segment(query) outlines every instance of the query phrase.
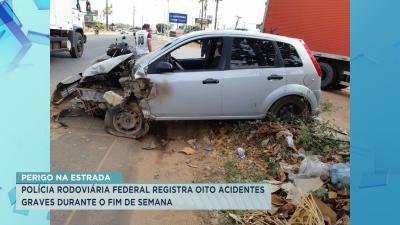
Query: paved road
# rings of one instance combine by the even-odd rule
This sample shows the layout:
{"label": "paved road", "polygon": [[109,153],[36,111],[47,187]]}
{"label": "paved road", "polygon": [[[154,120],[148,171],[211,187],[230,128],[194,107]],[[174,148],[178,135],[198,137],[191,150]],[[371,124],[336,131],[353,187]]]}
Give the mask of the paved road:
{"label": "paved road", "polygon": [[81,58],[71,58],[68,52],[55,53],[51,54],[50,63],[51,61],[51,90],[55,90],[54,89],[58,82],[71,75],[76,74],[83,71],[95,59],[104,56],[107,48],[116,38],[121,38],[123,35],[103,35],[99,36],[89,35],[86,37],[88,38],[87,43],[85,46],[84,52]]}

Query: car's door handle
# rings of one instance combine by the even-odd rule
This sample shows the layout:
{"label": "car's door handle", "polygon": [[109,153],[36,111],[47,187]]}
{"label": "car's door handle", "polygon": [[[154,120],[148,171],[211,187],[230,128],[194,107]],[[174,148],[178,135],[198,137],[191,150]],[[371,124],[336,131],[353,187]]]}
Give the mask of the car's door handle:
{"label": "car's door handle", "polygon": [[268,80],[282,80],[283,78],[284,77],[276,74],[271,74],[273,75],[268,76]]}
{"label": "car's door handle", "polygon": [[219,82],[219,80],[218,79],[208,78],[207,79],[202,81],[203,84],[218,84]]}

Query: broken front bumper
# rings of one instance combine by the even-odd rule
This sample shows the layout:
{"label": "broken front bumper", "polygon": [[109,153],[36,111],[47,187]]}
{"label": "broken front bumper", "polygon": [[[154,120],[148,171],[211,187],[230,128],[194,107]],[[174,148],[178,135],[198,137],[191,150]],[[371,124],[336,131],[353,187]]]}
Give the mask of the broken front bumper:
{"label": "broken front bumper", "polygon": [[82,76],[78,74],[79,75],[73,75],[65,79],[58,84],[51,97],[51,102],[53,105],[57,105],[61,104],[64,100],[70,96],[72,96],[76,89],[79,83],[82,78]]}

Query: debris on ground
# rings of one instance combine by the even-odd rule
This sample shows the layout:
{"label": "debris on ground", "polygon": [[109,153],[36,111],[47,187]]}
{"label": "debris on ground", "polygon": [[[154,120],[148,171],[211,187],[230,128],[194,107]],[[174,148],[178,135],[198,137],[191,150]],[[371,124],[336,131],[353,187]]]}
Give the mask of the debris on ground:
{"label": "debris on ground", "polygon": [[236,149],[236,151],[238,155],[240,158],[244,158],[245,157],[245,153],[246,153],[245,149],[244,149],[240,147]]}
{"label": "debris on ground", "polygon": [[307,156],[301,163],[299,169],[299,173],[297,174],[289,174],[289,178],[293,180],[293,179],[298,178],[303,178],[318,177],[325,176],[329,175],[329,170],[330,166],[326,163],[324,163],[320,161],[318,156],[314,155],[310,156]]}
{"label": "debris on ground", "polygon": [[339,163],[335,164],[330,167],[330,175],[332,184],[336,185],[336,184],[340,183],[342,184],[349,185],[350,181],[350,168],[349,164]]}
{"label": "debris on ground", "polygon": [[193,149],[197,149],[197,140],[195,139],[190,139],[186,141]]}
{"label": "debris on ground", "polygon": [[[212,157],[215,165],[211,165],[207,161],[207,169],[198,171],[204,173],[195,180],[201,182],[268,182],[271,186],[271,194],[272,209],[265,211],[227,211],[219,213],[224,219],[224,224],[272,224],[276,225],[291,224],[313,224],[317,225],[342,223],[346,225],[350,214],[350,207],[349,203],[350,189],[347,179],[347,170],[343,165],[348,165],[350,159],[349,148],[350,139],[348,134],[326,122],[309,118],[293,118],[287,121],[270,120],[264,121],[227,122],[219,123],[211,128],[208,137],[210,142],[203,147],[213,146],[213,154],[209,155],[199,154],[200,159]],[[198,167],[206,167],[199,162]]]}
{"label": "debris on ground", "polygon": [[209,152],[214,150],[215,149],[211,146],[206,146],[202,149],[205,151]]}
{"label": "debris on ground", "polygon": [[186,165],[192,168],[198,168],[198,166],[193,164],[192,164],[191,160],[188,160],[184,163],[186,163]]}

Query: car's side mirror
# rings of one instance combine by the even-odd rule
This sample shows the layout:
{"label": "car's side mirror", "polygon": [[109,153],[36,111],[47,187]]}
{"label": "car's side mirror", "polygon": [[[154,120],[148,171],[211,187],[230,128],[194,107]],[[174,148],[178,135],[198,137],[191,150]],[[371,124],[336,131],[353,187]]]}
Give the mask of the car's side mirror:
{"label": "car's side mirror", "polygon": [[171,72],[174,71],[174,68],[172,64],[168,62],[164,61],[162,61],[158,63],[156,67],[157,71],[161,73],[167,72]]}

